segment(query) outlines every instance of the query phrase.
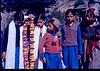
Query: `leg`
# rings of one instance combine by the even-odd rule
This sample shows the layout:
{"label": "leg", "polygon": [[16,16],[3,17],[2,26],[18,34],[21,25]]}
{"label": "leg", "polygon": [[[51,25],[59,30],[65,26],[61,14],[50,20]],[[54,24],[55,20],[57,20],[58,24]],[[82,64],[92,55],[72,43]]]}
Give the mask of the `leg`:
{"label": "leg", "polygon": [[2,59],[0,55],[0,69],[3,69],[2,64]]}
{"label": "leg", "polygon": [[46,69],[62,69],[62,66],[60,54],[48,54],[47,52],[46,57]]}

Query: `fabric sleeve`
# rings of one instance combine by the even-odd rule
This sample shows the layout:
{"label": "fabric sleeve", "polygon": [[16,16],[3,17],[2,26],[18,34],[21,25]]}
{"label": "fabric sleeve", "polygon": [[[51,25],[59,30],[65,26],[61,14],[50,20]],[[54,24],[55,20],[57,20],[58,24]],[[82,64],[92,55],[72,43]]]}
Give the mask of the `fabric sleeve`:
{"label": "fabric sleeve", "polygon": [[8,33],[9,27],[7,27],[4,32],[4,34],[2,44],[2,52],[6,52],[8,40]]}
{"label": "fabric sleeve", "polygon": [[64,34],[64,26],[62,24],[61,29],[61,36],[60,40],[61,44],[62,45],[65,39]]}
{"label": "fabric sleeve", "polygon": [[77,33],[78,46],[78,50],[79,54],[83,54],[83,49],[82,42],[81,33],[80,26],[78,26]]}
{"label": "fabric sleeve", "polygon": [[40,58],[42,58],[46,55],[44,55],[45,53],[43,49],[46,43],[46,38],[47,34],[45,34],[41,40],[39,44],[39,54]]}

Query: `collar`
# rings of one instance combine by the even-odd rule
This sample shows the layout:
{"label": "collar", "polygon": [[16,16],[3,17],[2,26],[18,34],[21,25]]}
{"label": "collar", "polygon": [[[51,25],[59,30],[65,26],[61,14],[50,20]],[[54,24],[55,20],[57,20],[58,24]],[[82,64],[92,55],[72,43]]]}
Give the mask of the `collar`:
{"label": "collar", "polygon": [[54,31],[50,31],[52,32],[47,32],[54,36],[56,35],[56,32]]}

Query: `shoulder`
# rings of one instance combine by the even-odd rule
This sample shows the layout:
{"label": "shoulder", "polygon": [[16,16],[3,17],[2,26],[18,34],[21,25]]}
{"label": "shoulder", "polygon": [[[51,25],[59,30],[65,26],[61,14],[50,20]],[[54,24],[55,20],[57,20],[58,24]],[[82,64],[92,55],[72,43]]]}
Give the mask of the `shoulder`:
{"label": "shoulder", "polygon": [[60,27],[61,31],[62,29],[63,31],[65,24],[61,24]]}
{"label": "shoulder", "polygon": [[78,29],[80,29],[80,23],[78,23],[77,26]]}
{"label": "shoulder", "polygon": [[35,30],[36,29],[39,27],[35,26]]}
{"label": "shoulder", "polygon": [[50,36],[50,33],[47,32],[43,35],[46,36]]}
{"label": "shoulder", "polygon": [[35,26],[34,29],[36,31],[39,29],[38,26]]}
{"label": "shoulder", "polygon": [[61,27],[64,27],[65,23],[63,23],[59,26]]}
{"label": "shoulder", "polygon": [[100,23],[98,23],[95,27],[96,29],[100,29]]}
{"label": "shoulder", "polygon": [[45,40],[49,39],[51,37],[50,33],[45,33],[43,37]]}
{"label": "shoulder", "polygon": [[48,29],[47,28],[44,24],[43,27],[44,29]]}

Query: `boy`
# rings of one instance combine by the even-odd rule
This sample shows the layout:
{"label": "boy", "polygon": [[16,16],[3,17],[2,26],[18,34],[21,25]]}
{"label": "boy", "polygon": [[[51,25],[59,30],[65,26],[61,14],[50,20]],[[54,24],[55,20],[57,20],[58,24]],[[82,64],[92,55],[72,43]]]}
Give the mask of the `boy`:
{"label": "boy", "polygon": [[[48,27],[47,32],[44,36],[39,45],[39,47],[40,59],[43,60],[44,63],[46,63],[46,69],[62,69],[61,56],[60,56],[62,48],[61,50],[61,48],[59,38],[57,42],[53,42],[54,39],[57,32],[58,32],[58,27],[59,29],[60,24],[59,20],[55,18],[51,18],[51,21],[50,19]],[[45,47],[45,51],[43,51],[43,47]]]}

